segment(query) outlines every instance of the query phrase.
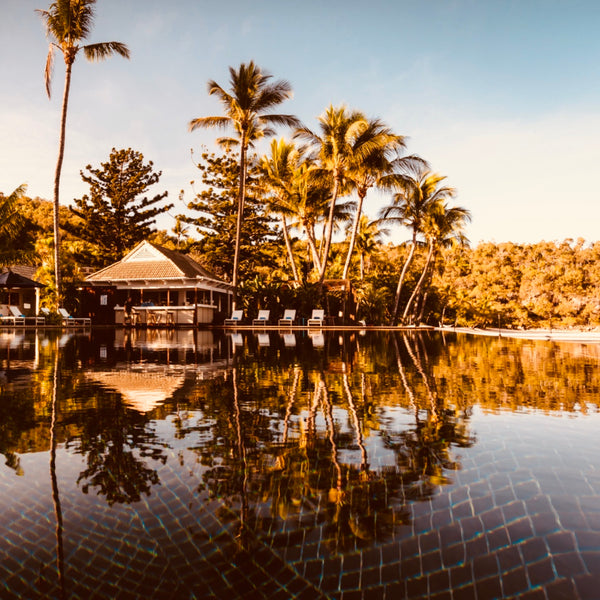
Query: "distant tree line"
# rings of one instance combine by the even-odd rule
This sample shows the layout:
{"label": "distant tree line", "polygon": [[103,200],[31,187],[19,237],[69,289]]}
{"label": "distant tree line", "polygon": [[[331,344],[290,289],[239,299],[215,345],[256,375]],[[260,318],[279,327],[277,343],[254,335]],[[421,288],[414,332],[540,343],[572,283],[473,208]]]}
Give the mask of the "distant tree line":
{"label": "distant tree line", "polygon": [[[356,239],[357,256],[350,270],[357,307],[356,319],[372,324],[388,324],[392,321],[399,274],[413,255],[405,274],[399,304],[404,308],[413,296],[411,313],[412,323],[511,328],[552,327],[600,327],[600,242],[586,243],[583,239],[525,244],[483,242],[472,248],[458,244],[438,247],[432,258],[431,246],[423,240],[414,245],[411,238],[398,244],[382,242],[379,227],[363,220]],[[298,285],[290,275],[289,260],[281,229],[276,227],[277,220],[251,192],[247,200],[247,217],[244,221],[241,249],[241,302],[250,312],[283,304],[311,308],[318,294],[318,283],[310,278],[313,265],[308,241],[291,236],[298,267]],[[220,277],[230,278],[235,230],[235,206],[230,196],[235,193],[236,164],[229,154],[217,155],[206,153],[199,163],[212,185],[198,194],[192,204],[197,216],[187,218],[188,223],[178,220],[170,231],[135,222],[129,224],[139,237],[131,238],[125,252],[143,238],[189,254]],[[4,266],[21,263],[39,265],[38,278],[49,286],[45,293],[51,299],[53,275],[52,263],[53,205],[47,200],[27,197],[22,189],[7,196],[0,194],[0,263]],[[99,235],[92,239],[77,236],[82,224],[77,208],[61,207],[60,216],[65,283],[71,286],[82,279],[91,267],[98,268],[112,261],[103,246],[112,237]],[[334,276],[343,272],[350,234],[344,240],[332,243],[330,271]],[[249,190],[260,191],[252,167],[249,178]],[[190,223],[203,232],[201,237],[190,235]],[[109,207],[105,207],[107,220],[114,218]]]}

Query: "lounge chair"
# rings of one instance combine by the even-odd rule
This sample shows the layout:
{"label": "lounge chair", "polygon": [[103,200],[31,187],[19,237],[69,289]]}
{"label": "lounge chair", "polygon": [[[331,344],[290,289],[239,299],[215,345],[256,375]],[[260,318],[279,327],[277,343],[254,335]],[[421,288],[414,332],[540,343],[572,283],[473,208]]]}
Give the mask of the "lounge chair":
{"label": "lounge chair", "polygon": [[20,309],[16,306],[10,305],[9,309],[12,314],[12,316],[19,319],[23,318],[25,319],[24,323],[27,324],[28,321],[32,322],[36,325],[45,325],[45,318],[42,316],[31,316],[29,317],[21,313]]}
{"label": "lounge chair", "polygon": [[231,318],[227,319],[225,319],[224,324],[225,326],[232,325],[240,324],[242,320],[243,316],[243,310],[234,310],[232,313]]}
{"label": "lounge chair", "polygon": [[268,324],[270,312],[269,310],[259,310],[259,312],[257,318],[252,321],[253,326],[257,325],[261,325],[265,326]]}
{"label": "lounge chair", "polygon": [[282,318],[278,322],[279,326],[285,325],[288,326],[292,326],[294,322],[296,314],[296,309],[286,309]]}
{"label": "lounge chair", "polygon": [[23,316],[8,315],[0,314],[0,324],[4,324],[8,325],[9,324],[15,326],[25,326],[25,317]]}
{"label": "lounge chair", "polygon": [[62,318],[63,325],[68,327],[71,326],[91,326],[91,319],[88,317],[73,317],[67,312],[65,308],[59,308],[58,311],[59,314]]}
{"label": "lounge chair", "polygon": [[312,312],[312,316],[308,319],[307,326],[322,326],[324,322],[324,309],[314,309]]}

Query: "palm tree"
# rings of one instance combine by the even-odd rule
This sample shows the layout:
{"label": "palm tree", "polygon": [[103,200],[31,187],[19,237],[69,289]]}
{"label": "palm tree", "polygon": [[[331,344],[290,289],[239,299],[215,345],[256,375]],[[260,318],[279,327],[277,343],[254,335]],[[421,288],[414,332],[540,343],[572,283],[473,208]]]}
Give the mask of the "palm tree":
{"label": "palm tree", "polygon": [[406,305],[402,318],[402,323],[406,322],[409,312],[427,277],[435,255],[440,246],[448,246],[454,243],[468,243],[463,233],[463,228],[471,219],[470,211],[462,207],[449,207],[440,200],[431,206],[424,220],[424,234],[428,243],[428,252],[424,268],[418,281]]}
{"label": "palm tree", "polygon": [[378,119],[369,119],[367,126],[352,146],[351,151],[355,154],[348,169],[348,175],[352,182],[358,198],[348,250],[342,275],[342,279],[347,279],[353,252],[355,247],[359,225],[361,219],[363,203],[370,188],[375,187],[387,189],[394,185],[395,179],[390,176],[394,170],[398,170],[418,159],[414,156],[399,158],[396,154],[405,147],[405,137],[395,134]]}
{"label": "palm tree", "polygon": [[19,205],[20,200],[24,197],[26,186],[22,185],[14,190],[9,196],[0,195],[0,267],[9,266],[20,260],[28,261],[32,258],[33,252],[27,251],[24,247],[24,242],[22,233],[25,221]]}
{"label": "palm tree", "polygon": [[353,228],[353,233],[355,237],[355,246],[359,253],[360,263],[360,281],[364,281],[365,263],[365,256],[374,253],[379,246],[380,239],[382,234],[387,233],[380,229],[377,222],[369,222],[367,215],[361,215],[358,227],[355,233]]}
{"label": "palm tree", "polygon": [[180,250],[182,240],[185,240],[189,229],[178,216],[175,220],[175,223],[171,231],[175,235],[176,241],[176,246],[177,250]]}
{"label": "palm tree", "polygon": [[193,119],[189,124],[190,131],[200,128],[223,128],[232,126],[238,138],[220,138],[216,141],[223,146],[239,145],[240,151],[239,168],[239,182],[235,248],[233,269],[234,309],[237,300],[238,268],[246,183],[248,147],[257,139],[275,134],[272,125],[284,125],[292,127],[301,127],[300,121],[294,116],[283,114],[273,114],[268,112],[292,95],[291,85],[286,81],[282,80],[270,83],[271,75],[250,61],[248,64],[242,63],[237,71],[230,66],[230,88],[229,93],[212,79],[208,83],[208,94],[217,96],[225,111],[225,116],[210,116]]}
{"label": "palm tree", "polygon": [[391,205],[383,210],[379,221],[399,224],[411,229],[411,237],[409,253],[405,261],[398,281],[392,317],[394,326],[397,322],[402,289],[407,271],[413,260],[417,244],[417,239],[423,230],[423,222],[429,208],[437,202],[453,196],[454,189],[439,185],[446,177],[430,172],[424,165],[411,170],[406,174],[397,174],[396,183],[400,190],[393,197]]}
{"label": "palm tree", "polygon": [[[313,264],[313,270],[318,276],[321,272],[321,255],[319,251],[316,228],[322,216],[326,213],[329,202],[329,187],[323,184],[322,180],[314,176],[315,166],[310,159],[305,159],[294,173],[293,182],[293,193],[289,199],[288,207],[290,212],[290,228],[295,228],[301,231],[306,237]],[[324,244],[321,243],[321,250]]]}
{"label": "palm tree", "polygon": [[270,203],[271,210],[280,215],[283,234],[295,284],[299,285],[300,281],[291,243],[287,218],[292,211],[290,204],[295,192],[295,181],[302,159],[302,152],[298,150],[294,144],[281,140],[273,140],[270,146],[270,155],[263,156],[259,163],[259,170],[262,176],[261,184],[272,196]]}
{"label": "palm tree", "polygon": [[62,105],[59,144],[59,150],[54,179],[54,208],[53,217],[54,239],[54,263],[57,306],[60,305],[61,293],[59,245],[60,241],[59,224],[59,195],[60,179],[64,154],[66,122],[72,67],[79,51],[83,50],[85,57],[91,61],[98,61],[117,54],[129,59],[129,50],[125,44],[117,41],[80,45],[89,36],[93,22],[95,0],[57,0],[51,3],[48,10],[36,10],[41,16],[45,24],[46,34],[50,41],[45,70],[45,81],[47,94],[50,99],[53,60],[55,50],[62,52],[66,69]]}
{"label": "palm tree", "polygon": [[330,177],[331,185],[331,194],[328,213],[324,235],[324,242],[321,251],[319,282],[323,282],[325,274],[333,232],[337,198],[344,192],[348,183],[347,172],[353,161],[360,157],[366,157],[374,150],[373,145],[361,137],[369,125],[367,118],[359,111],[348,111],[345,105],[335,109],[331,104],[324,114],[319,117],[319,123],[321,131],[320,136],[305,127],[297,129],[295,136],[306,141],[314,146],[317,150],[322,172]]}

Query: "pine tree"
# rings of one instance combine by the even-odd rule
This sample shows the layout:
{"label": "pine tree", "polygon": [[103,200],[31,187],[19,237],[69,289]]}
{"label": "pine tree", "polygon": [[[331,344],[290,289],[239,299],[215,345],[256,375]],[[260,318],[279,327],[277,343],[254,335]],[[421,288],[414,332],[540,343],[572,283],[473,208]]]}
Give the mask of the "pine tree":
{"label": "pine tree", "polygon": [[90,194],[75,200],[76,208],[71,207],[71,211],[79,218],[80,222],[66,225],[65,229],[77,237],[92,244],[98,251],[94,261],[98,266],[106,265],[121,259],[127,251],[152,233],[157,216],[169,210],[174,205],[157,205],[168,195],[166,191],[149,198],[144,195],[150,187],[158,182],[162,172],[154,172],[152,160],[145,164],[143,154],[129,149],[117,150],[113,148],[108,162],[102,163],[100,168],[86,167],[87,173],[81,172],[81,177],[90,187]]}
{"label": "pine tree", "polygon": [[[189,210],[199,214],[177,216],[181,221],[193,225],[201,238],[193,249],[196,259],[212,272],[232,282],[237,218],[237,202],[239,182],[239,163],[231,151],[225,151],[222,155],[205,152],[197,165],[201,173],[202,189],[187,206]],[[241,231],[239,274],[239,282],[255,277],[268,274],[277,268],[283,246],[281,234],[275,229],[275,220],[266,213],[257,191],[255,161],[251,158],[246,181],[246,204],[244,220]]]}

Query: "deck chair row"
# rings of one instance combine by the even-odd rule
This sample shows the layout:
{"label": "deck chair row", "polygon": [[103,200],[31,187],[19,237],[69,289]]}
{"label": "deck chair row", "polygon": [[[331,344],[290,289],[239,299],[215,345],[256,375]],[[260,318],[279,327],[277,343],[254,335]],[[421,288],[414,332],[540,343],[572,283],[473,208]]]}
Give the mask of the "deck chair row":
{"label": "deck chair row", "polygon": [[[278,326],[291,326],[295,324],[296,314],[296,309],[286,309],[282,317],[278,321]],[[308,326],[316,326],[323,325],[324,321],[324,310],[320,309],[313,309],[311,317],[307,322]],[[258,317],[252,320],[252,326],[269,325],[270,314],[270,310],[259,310]],[[224,320],[225,326],[239,325],[243,320],[243,310],[234,310],[230,318]]]}

